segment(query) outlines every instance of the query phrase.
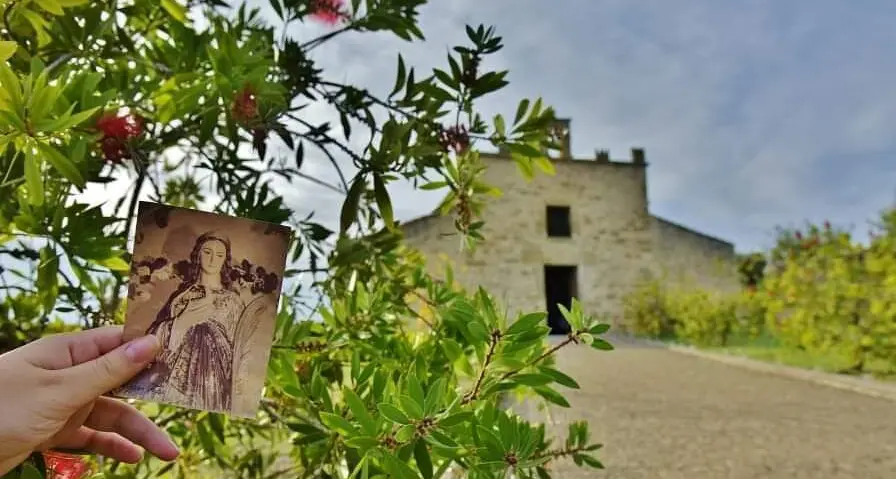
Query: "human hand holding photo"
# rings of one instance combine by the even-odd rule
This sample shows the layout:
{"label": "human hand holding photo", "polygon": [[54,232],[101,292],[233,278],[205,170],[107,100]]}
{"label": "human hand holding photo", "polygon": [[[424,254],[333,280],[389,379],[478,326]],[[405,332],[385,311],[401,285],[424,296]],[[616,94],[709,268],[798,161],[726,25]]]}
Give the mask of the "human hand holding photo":
{"label": "human hand holding photo", "polygon": [[114,326],[44,337],[0,356],[0,476],[13,469],[33,452],[57,448],[83,449],[124,462],[137,463],[143,458],[143,448],[162,460],[172,460],[178,456],[177,448],[162,430],[135,408],[119,400],[100,396],[126,382],[146,367],[158,354],[160,346],[156,336],[142,336],[124,344],[121,327]]}

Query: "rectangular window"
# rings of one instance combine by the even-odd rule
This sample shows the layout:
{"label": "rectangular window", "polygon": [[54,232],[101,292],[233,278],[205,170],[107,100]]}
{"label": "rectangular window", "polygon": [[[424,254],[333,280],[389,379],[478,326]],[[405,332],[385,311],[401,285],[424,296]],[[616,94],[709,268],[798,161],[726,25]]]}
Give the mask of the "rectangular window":
{"label": "rectangular window", "polygon": [[546,212],[547,222],[547,233],[549,237],[571,237],[570,207],[566,206],[547,206]]}

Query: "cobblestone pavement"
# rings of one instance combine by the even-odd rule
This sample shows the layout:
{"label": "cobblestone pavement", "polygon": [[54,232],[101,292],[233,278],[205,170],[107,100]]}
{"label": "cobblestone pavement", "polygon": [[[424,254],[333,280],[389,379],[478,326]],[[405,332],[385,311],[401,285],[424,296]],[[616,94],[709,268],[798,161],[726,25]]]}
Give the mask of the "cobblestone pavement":
{"label": "cobblestone pavement", "polygon": [[[565,478],[726,479],[756,478],[785,479],[896,479],[896,402],[743,369],[658,348],[614,341],[616,351],[602,352],[582,347],[565,348],[558,357],[558,367],[578,380],[581,390],[564,390],[573,408],[552,408],[548,417],[549,429],[565,438],[566,424],[572,420],[589,420],[594,440],[606,444],[596,455],[608,468],[602,472],[558,465],[553,477]],[[531,405],[518,406],[524,415],[538,414]]]}

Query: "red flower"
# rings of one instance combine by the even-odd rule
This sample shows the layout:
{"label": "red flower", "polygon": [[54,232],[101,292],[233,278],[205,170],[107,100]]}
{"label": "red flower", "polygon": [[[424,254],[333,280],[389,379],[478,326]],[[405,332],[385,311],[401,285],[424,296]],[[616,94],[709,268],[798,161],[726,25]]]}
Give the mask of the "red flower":
{"label": "red flower", "polygon": [[109,112],[102,116],[97,122],[97,128],[107,137],[123,140],[138,136],[142,133],[142,119],[130,114],[121,115]]}
{"label": "red flower", "polygon": [[257,97],[254,89],[248,82],[235,96],[231,111],[232,116],[237,122],[246,123],[258,117],[258,110]]}
{"label": "red flower", "polygon": [[344,7],[344,0],[312,0],[310,5],[311,17],[318,21],[331,26],[338,24],[339,22],[348,18],[348,14],[341,9]]}
{"label": "red flower", "polygon": [[96,124],[98,130],[103,133],[103,137],[100,141],[100,146],[106,161],[114,163],[121,163],[123,159],[130,159],[131,155],[127,143],[131,138],[139,136],[143,131],[143,121],[141,118],[131,114],[120,114],[116,112],[108,112],[99,118]]}
{"label": "red flower", "polygon": [[47,479],[81,479],[90,475],[93,471],[89,464],[79,456],[48,451],[42,454],[47,467]]}

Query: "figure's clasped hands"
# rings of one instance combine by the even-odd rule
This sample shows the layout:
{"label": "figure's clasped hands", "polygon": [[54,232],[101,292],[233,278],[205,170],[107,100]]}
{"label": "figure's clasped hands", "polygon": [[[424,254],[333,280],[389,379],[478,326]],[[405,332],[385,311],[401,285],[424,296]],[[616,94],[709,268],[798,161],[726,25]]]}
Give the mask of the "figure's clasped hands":
{"label": "figure's clasped hands", "polygon": [[154,360],[160,349],[157,337],[149,335],[123,343],[121,327],[106,327],[85,331],[48,336],[0,356],[0,475],[4,474],[26,459],[32,452],[56,448],[85,449],[120,461],[133,463],[142,460],[143,449],[164,460],[174,460],[179,451],[163,431],[135,408],[123,402],[102,395],[124,384]]}

